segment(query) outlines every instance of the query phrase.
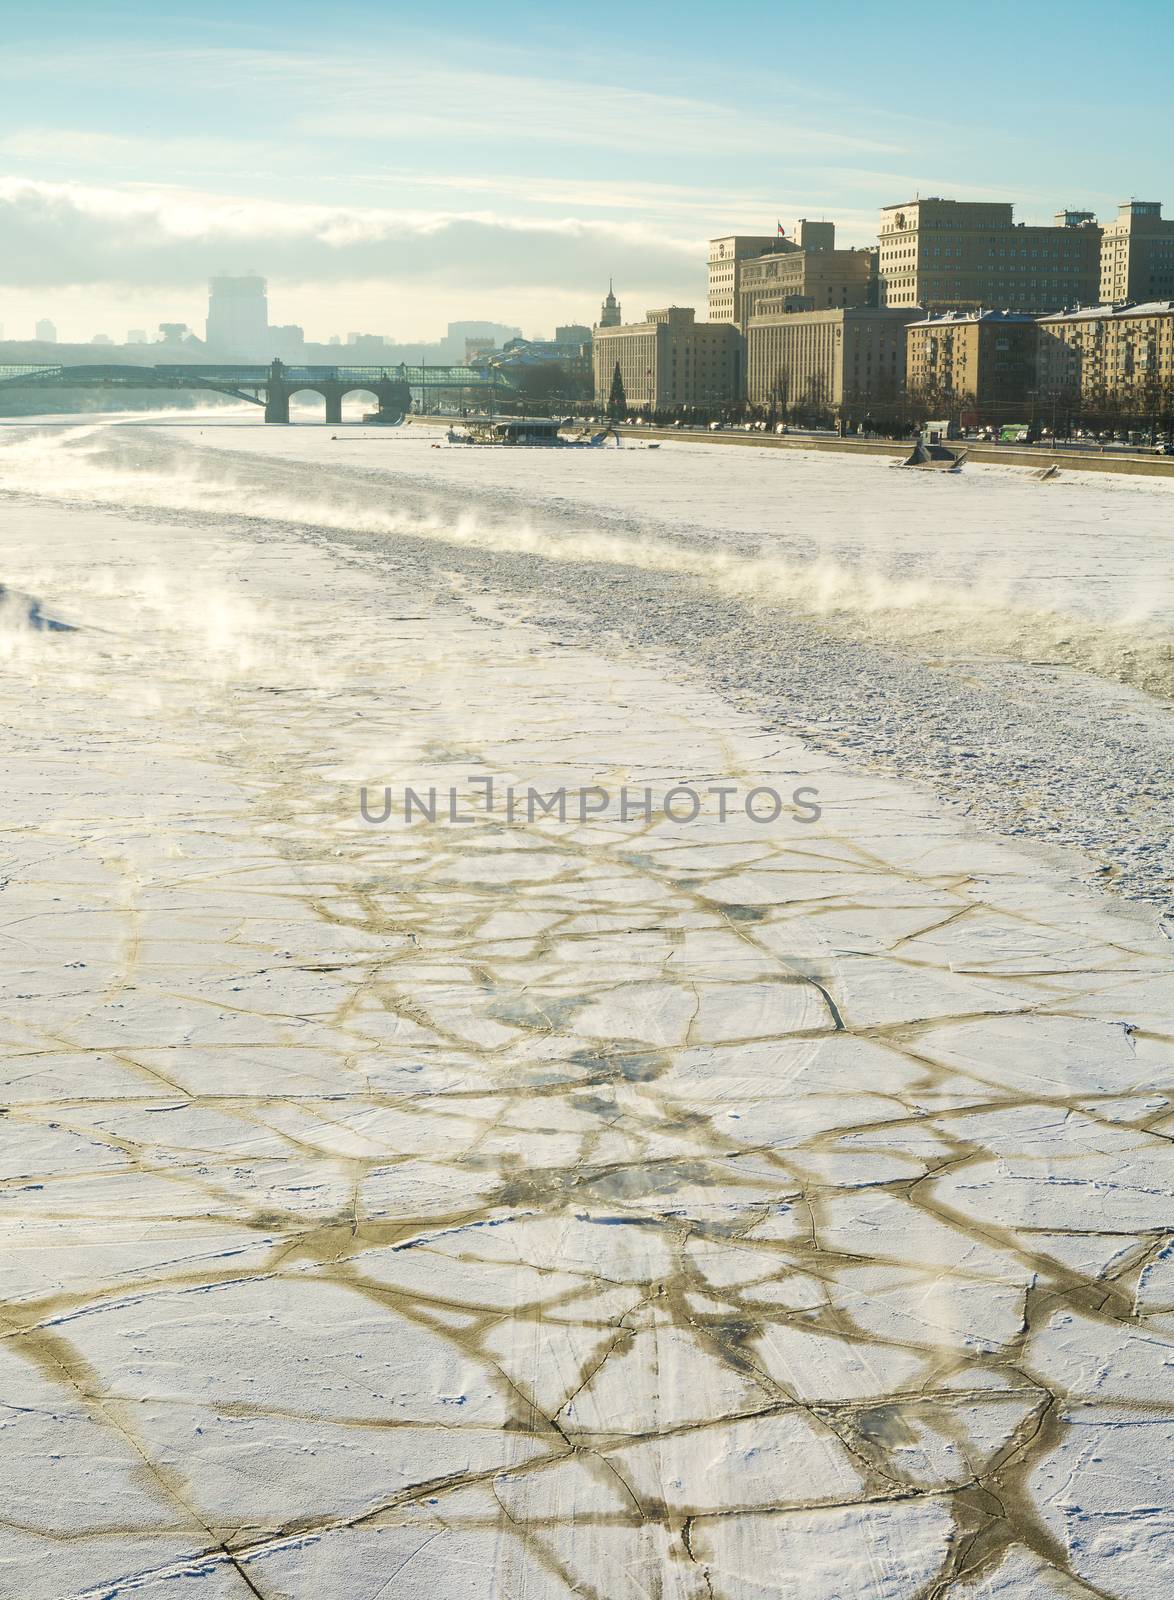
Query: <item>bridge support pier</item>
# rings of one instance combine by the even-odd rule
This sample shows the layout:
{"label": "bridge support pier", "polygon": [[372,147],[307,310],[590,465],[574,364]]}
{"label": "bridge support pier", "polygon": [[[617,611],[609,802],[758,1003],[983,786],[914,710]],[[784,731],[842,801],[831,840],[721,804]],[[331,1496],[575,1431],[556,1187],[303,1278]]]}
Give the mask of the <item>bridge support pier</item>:
{"label": "bridge support pier", "polygon": [[325,399],[325,420],[327,424],[342,424],[342,404],[344,389],[342,384],[323,384],[320,389]]}
{"label": "bridge support pier", "polygon": [[289,396],[284,386],[270,383],[266,388],[266,399],[263,418],[266,423],[288,424],[290,420],[289,407]]}
{"label": "bridge support pier", "polygon": [[290,420],[289,411],[290,388],[284,377],[285,368],[280,359],[275,359],[270,367],[265,388],[265,406],[264,419],[266,423],[288,424]]}
{"label": "bridge support pier", "polygon": [[385,373],[375,387],[378,404],[379,421],[391,425],[398,424],[409,411],[411,404],[411,393],[409,385],[401,380],[392,381]]}

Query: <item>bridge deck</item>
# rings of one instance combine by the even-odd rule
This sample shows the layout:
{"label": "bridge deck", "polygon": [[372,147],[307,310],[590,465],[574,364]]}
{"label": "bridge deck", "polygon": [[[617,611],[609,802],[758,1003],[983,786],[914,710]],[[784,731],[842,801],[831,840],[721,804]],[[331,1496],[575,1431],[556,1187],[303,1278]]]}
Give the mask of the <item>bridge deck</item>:
{"label": "bridge deck", "polygon": [[[109,386],[172,387],[212,385],[264,386],[274,374],[268,364],[200,364],[176,365],[0,365],[0,386],[53,386],[70,387]],[[344,382],[358,386],[373,385],[382,380],[406,382],[412,388],[511,388],[509,381],[500,372],[463,365],[438,366],[418,365],[361,365],[342,364],[331,366],[285,365],[279,375],[286,385]]]}

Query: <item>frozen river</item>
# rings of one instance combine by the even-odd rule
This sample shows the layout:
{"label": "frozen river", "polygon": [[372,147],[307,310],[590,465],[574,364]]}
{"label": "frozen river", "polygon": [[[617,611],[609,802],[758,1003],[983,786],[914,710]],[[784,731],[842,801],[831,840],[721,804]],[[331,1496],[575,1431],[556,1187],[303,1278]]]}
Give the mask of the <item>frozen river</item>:
{"label": "frozen river", "polygon": [[[515,1600],[1148,1600],[1173,1591],[1174,1180],[1170,1162],[1174,952],[1169,939],[1174,500],[1168,485],[1069,473],[1050,486],[999,468],[943,480],[834,457],[701,446],[556,454],[435,449],[423,429],[376,434],[200,417],[179,422],[0,428],[0,652],[5,740],[0,871],[4,1432],[0,1591],[27,1600]],[[404,787],[438,804],[405,818]],[[564,815],[527,803],[564,789]]]}

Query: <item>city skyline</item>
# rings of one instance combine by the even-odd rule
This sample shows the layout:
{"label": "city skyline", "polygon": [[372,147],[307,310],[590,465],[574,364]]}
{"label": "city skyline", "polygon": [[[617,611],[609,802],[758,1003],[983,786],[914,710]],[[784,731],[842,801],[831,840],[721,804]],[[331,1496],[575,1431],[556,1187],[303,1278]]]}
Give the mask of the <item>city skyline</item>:
{"label": "city skyline", "polygon": [[[873,242],[880,207],[928,194],[1014,201],[1018,220],[1043,223],[1059,205],[1081,206],[1109,219],[1122,199],[1164,195],[1165,62],[1174,27],[1166,10],[1144,0],[1117,9],[1115,30],[1146,38],[1108,137],[1071,85],[1086,68],[1097,13],[1082,0],[1067,9],[1063,31],[1031,36],[1008,5],[987,7],[981,27],[951,37],[927,6],[915,5],[889,26],[863,5],[849,4],[833,41],[813,17],[739,0],[722,12],[719,47],[699,7],[650,5],[574,35],[540,8],[518,3],[492,13],[458,2],[435,29],[405,8],[346,3],[325,18],[306,5],[253,7],[245,21],[219,1],[145,20],[137,7],[79,8],[12,18],[1,71],[7,114],[0,128],[0,216],[9,245],[0,268],[0,315],[11,337],[48,314],[65,341],[179,320],[199,329],[209,275],[255,271],[269,280],[274,323],[300,322],[315,342],[356,327],[406,342],[432,337],[454,316],[482,317],[538,331],[588,315],[613,274],[633,304],[697,303],[703,278],[698,247],[715,233],[772,230],[777,218],[834,217],[845,245]],[[990,102],[991,74],[1006,91]]]}

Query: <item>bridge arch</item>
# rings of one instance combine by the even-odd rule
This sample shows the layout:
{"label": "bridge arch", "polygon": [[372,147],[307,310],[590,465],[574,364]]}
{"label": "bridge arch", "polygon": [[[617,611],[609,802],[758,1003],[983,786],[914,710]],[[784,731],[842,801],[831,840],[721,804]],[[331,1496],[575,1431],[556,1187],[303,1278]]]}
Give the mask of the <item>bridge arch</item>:
{"label": "bridge arch", "polygon": [[380,406],[380,396],[374,384],[356,383],[347,387],[341,397],[343,417],[349,413],[352,421],[357,413],[373,411]]}
{"label": "bridge arch", "polygon": [[[314,415],[313,421],[330,421],[330,403],[328,395],[323,385],[307,382],[291,384],[287,387],[285,396],[287,419],[290,402],[300,402],[305,406],[313,406]],[[322,407],[313,404],[311,397],[322,400]]]}

